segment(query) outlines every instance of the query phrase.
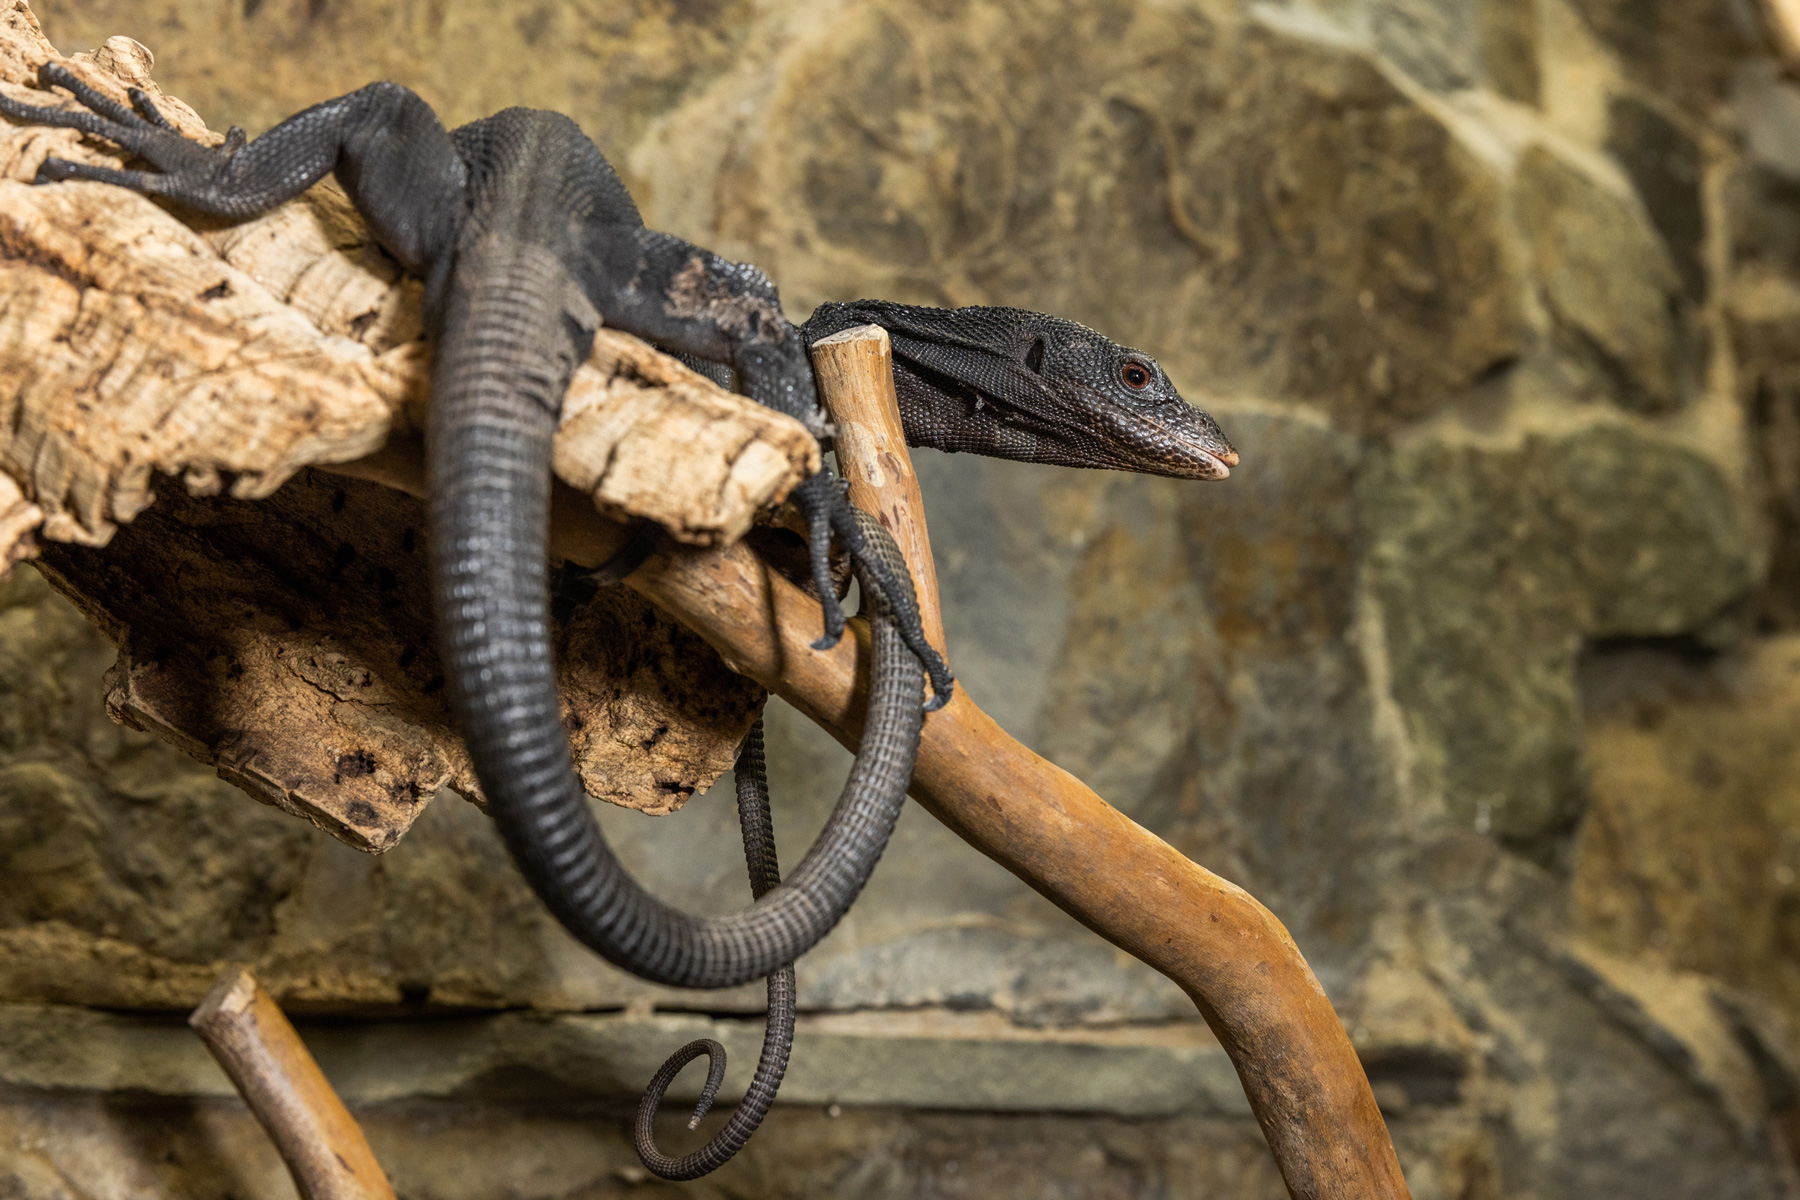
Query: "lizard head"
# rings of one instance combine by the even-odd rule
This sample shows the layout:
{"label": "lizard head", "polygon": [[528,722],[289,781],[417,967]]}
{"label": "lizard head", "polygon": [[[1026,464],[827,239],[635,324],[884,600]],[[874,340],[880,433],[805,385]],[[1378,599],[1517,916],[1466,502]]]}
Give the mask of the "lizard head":
{"label": "lizard head", "polygon": [[867,300],[822,306],[808,323],[810,335],[871,323],[887,329],[893,344],[898,398],[909,444],[1025,461],[1203,479],[1224,479],[1239,457],[1211,415],[1185,401],[1156,360],[1077,323],[1024,310],[994,307],[938,309]]}

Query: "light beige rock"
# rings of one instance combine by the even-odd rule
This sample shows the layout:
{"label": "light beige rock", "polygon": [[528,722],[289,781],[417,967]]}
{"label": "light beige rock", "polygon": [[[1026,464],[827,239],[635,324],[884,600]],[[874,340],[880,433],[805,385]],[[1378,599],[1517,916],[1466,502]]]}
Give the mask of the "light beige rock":
{"label": "light beige rock", "polygon": [[1641,650],[1602,657],[1586,668],[1586,744],[1592,775],[1591,809],[1576,844],[1573,896],[1581,923],[1596,944],[1616,955],[1642,955],[1670,970],[1701,973],[1770,998],[1792,1013],[1800,1007],[1800,771],[1800,638],[1789,633],[1708,663],[1691,663]]}

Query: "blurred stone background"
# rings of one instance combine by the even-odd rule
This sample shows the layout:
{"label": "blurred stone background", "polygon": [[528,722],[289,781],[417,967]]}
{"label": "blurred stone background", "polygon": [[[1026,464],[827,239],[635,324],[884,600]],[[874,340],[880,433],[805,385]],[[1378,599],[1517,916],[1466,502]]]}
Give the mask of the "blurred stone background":
{"label": "blurred stone background", "polygon": [[[1227,484],[1204,485],[920,454],[956,669],[1003,724],[1196,859],[1250,889],[1288,924],[1354,1033],[1419,1200],[1797,1196],[1800,1182],[1800,89],[1781,80],[1749,0],[39,0],[42,23],[65,53],[126,33],[159,55],[157,79],[215,124],[262,129],[303,106],[383,76],[410,84],[453,125],[517,103],[573,115],[621,169],[652,223],[769,269],[796,318],[827,298],[1015,304],[1065,313],[1152,352],[1237,441],[1244,464]],[[180,1020],[227,962],[248,962],[296,1014],[408,1200],[579,1197],[1277,1197],[1284,1193],[1227,1061],[1174,986],[1095,939],[915,809],[851,918],[800,967],[803,1026],[782,1107],[730,1168],[691,1186],[646,1182],[624,1136],[635,1094],[662,1055],[704,1027],[735,1048],[734,1087],[760,1038],[760,989],[700,995],[642,987],[597,964],[538,912],[474,808],[440,796],[397,850],[371,859],[237,793],[182,755],[106,721],[98,687],[111,650],[28,569],[0,591],[0,1196],[289,1197],[278,1162]],[[628,859],[669,897],[721,911],[747,895],[727,786],[668,818],[605,814]],[[770,716],[778,831],[790,863],[825,817],[848,757],[785,709]]]}

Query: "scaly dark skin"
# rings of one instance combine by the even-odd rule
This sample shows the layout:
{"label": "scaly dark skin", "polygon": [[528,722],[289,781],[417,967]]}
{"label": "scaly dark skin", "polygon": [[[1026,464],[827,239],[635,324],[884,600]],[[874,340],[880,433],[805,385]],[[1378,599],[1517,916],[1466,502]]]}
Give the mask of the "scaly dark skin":
{"label": "scaly dark skin", "polygon": [[[632,200],[600,153],[566,117],[516,108],[449,132],[411,91],[381,83],[308,109],[250,143],[236,130],[216,149],[183,139],[138,90],[128,110],[88,88],[64,68],[47,63],[39,83],[68,89],[83,108],[40,108],[0,97],[0,113],[26,122],[75,128],[118,144],[153,168],[132,171],[47,159],[36,181],[90,180],[123,186],[208,214],[241,219],[275,208],[333,172],[381,245],[425,284],[425,324],[436,349],[427,444],[433,596],[451,703],[493,817],[522,873],[567,929],[614,964],[657,983],[710,989],[781,974],[835,924],[862,888],[886,844],[904,800],[923,718],[923,661],[939,704],[950,698],[950,673],[924,642],[906,565],[886,532],[847,504],[841,485],[824,471],[802,483],[795,496],[808,519],[830,644],[843,630],[826,558],[832,532],[846,543],[871,606],[871,689],[863,741],[833,818],[788,881],[762,892],[754,906],[722,918],[699,918],[662,904],[633,881],[607,847],[575,775],[560,717],[549,638],[548,523],[551,442],[566,386],[601,320],[672,350],[729,364],[752,398],[824,431],[805,346],[763,273],[644,227]],[[771,1015],[771,1040],[791,1039],[792,1005]],[[760,1111],[732,1126],[746,1138]],[[706,1170],[731,1156],[709,1153]]]}
{"label": "scaly dark skin", "polygon": [[[577,937],[621,968],[671,986],[720,987],[771,976],[769,1041],[750,1093],[758,1097],[705,1150],[676,1161],[657,1154],[640,1120],[640,1150],[654,1171],[693,1178],[728,1160],[759,1122],[783,1070],[792,1033],[791,964],[834,925],[867,881],[902,804],[920,731],[923,665],[936,707],[949,700],[952,678],[921,632],[910,580],[891,537],[848,505],[838,482],[824,470],[797,488],[824,611],[826,648],[844,629],[826,561],[834,533],[849,549],[872,606],[872,682],[864,742],[831,822],[786,884],[774,884],[772,841],[765,872],[751,853],[758,903],[730,917],[698,919],[646,894],[614,859],[585,805],[560,724],[548,638],[547,529],[550,442],[565,388],[601,320],[692,361],[714,364],[746,394],[825,435],[805,346],[852,324],[881,323],[893,337],[901,405],[909,443],[1039,462],[1221,479],[1237,457],[1209,417],[1184,403],[1153,361],[1070,322],[1010,309],[933,310],[873,301],[822,307],[800,332],[782,317],[775,289],[761,272],[644,227],[633,201],[599,152],[566,117],[516,108],[448,132],[419,98],[394,84],[375,84],[298,114],[249,144],[237,129],[216,149],[182,139],[140,91],[126,110],[49,63],[39,83],[68,89],[86,110],[28,106],[0,96],[0,112],[24,122],[72,127],[113,142],[151,164],[148,172],[46,160],[37,182],[82,179],[117,184],[213,215],[242,219],[272,209],[334,172],[380,243],[426,285],[426,326],[437,347],[428,446],[434,593],[453,706],[493,814],[515,860],[542,900]],[[707,1048],[688,1047],[673,1057],[667,1075]],[[708,1100],[724,1074],[722,1050],[713,1059]],[[786,1001],[774,1005],[780,977],[789,979]]]}
{"label": "scaly dark skin", "polygon": [[[1019,461],[1197,479],[1224,479],[1238,462],[1238,455],[1210,414],[1186,402],[1156,360],[1076,322],[1032,311],[999,307],[931,308],[878,300],[822,304],[799,329],[808,345],[856,326],[879,325],[891,335],[898,402],[907,444]],[[727,388],[737,382],[729,368],[689,357],[689,362]]]}
{"label": "scaly dark skin", "polygon": [[[792,964],[773,972],[767,979],[767,1025],[759,1062],[744,1097],[725,1124],[703,1147],[677,1158],[661,1153],[654,1140],[654,1117],[667,1088],[688,1063],[705,1054],[709,1061],[708,1075],[688,1128],[696,1128],[709,1110],[724,1079],[727,1061],[724,1047],[714,1039],[698,1039],[680,1048],[660,1066],[641,1099],[634,1126],[634,1144],[642,1162],[664,1180],[689,1180],[708,1174],[735,1155],[759,1126],[772,1103],[786,1069],[793,1042],[796,1012],[796,977]],[[740,826],[753,894],[759,897],[778,885],[780,877],[773,832],[763,740],[763,725],[760,717],[747,737],[736,762],[735,777]]]}
{"label": "scaly dark skin", "polygon": [[[790,963],[768,974],[766,1030],[758,1064],[741,1102],[723,1127],[701,1148],[677,1158],[662,1153],[654,1142],[654,1115],[666,1090],[687,1063],[705,1054],[710,1069],[689,1128],[698,1127],[723,1082],[727,1062],[724,1047],[713,1039],[699,1039],[680,1048],[661,1065],[641,1100],[634,1128],[634,1145],[647,1169],[668,1180],[689,1180],[708,1174],[733,1157],[759,1126],[772,1103],[786,1069],[794,1035],[796,1012],[795,971]],[[763,746],[761,718],[748,736],[735,766],[740,824],[753,894],[759,898],[778,887],[780,879],[773,833]],[[876,660],[904,655],[895,624],[880,593],[869,589],[869,614]],[[862,527],[873,552],[904,579],[906,567],[897,545],[872,515],[853,509],[853,520]],[[882,812],[884,842],[898,814],[898,806]],[[858,564],[859,578],[867,585],[872,576],[866,564]],[[914,696],[919,691],[915,670]]]}

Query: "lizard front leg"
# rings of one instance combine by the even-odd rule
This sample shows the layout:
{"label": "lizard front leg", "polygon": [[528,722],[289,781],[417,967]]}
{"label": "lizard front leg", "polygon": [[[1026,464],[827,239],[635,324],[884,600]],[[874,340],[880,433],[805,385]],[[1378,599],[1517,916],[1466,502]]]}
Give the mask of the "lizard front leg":
{"label": "lizard front leg", "polygon": [[110,141],[149,163],[154,170],[119,169],[52,158],[42,163],[36,181],[93,180],[165,198],[202,213],[242,219],[274,209],[334,171],[378,240],[412,273],[425,277],[453,244],[461,218],[465,171],[448,134],[428,105],[405,88],[380,82],[302,111],[247,144],[237,128],[221,146],[208,147],[183,137],[157,111],[147,95],[133,88],[134,110],[112,102],[57,63],[45,63],[39,70],[40,84],[69,90],[85,110],[29,105],[0,95],[0,114],[36,124],[72,128]]}
{"label": "lizard front leg", "polygon": [[[598,270],[588,290],[607,323],[642,337],[665,350],[730,368],[745,395],[801,421],[821,441],[831,433],[817,395],[804,337],[783,315],[775,285],[755,266],[733,262],[676,237],[641,227],[625,230],[614,227],[595,243],[592,259]],[[841,638],[845,620],[828,572],[830,540],[834,533],[856,560],[864,564],[891,611],[902,639],[926,670],[933,688],[927,711],[940,709],[951,697],[955,681],[942,657],[926,641],[912,588],[901,586],[894,566],[872,548],[840,481],[827,466],[797,488],[794,497],[808,521],[811,568],[823,609],[824,631],[813,647],[827,650]]]}

